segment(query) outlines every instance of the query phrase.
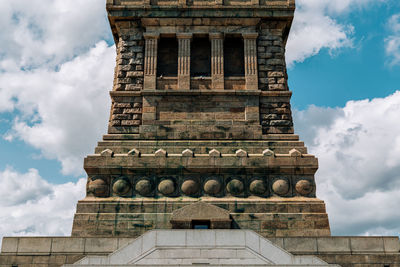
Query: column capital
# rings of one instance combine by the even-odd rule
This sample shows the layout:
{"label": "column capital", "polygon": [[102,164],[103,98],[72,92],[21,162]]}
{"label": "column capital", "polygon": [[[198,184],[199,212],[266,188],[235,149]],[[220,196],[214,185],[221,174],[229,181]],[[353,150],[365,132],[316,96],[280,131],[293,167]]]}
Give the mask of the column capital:
{"label": "column capital", "polygon": [[257,39],[258,35],[258,33],[254,32],[245,32],[247,33],[242,33],[243,38],[246,39]]}
{"label": "column capital", "polygon": [[215,39],[224,39],[224,34],[219,32],[213,32],[209,33],[209,38],[210,40]]}
{"label": "column capital", "polygon": [[144,40],[145,39],[159,39],[160,35],[160,33],[156,32],[147,32],[143,33]]}
{"label": "column capital", "polygon": [[176,33],[177,40],[178,39],[192,39],[193,34],[191,33]]}

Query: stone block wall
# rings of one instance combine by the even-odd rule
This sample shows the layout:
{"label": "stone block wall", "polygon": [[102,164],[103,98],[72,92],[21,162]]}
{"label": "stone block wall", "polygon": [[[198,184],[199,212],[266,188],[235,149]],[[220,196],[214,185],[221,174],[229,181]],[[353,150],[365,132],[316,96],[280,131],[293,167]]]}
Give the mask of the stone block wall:
{"label": "stone block wall", "polygon": [[135,134],[139,133],[139,127],[142,123],[142,97],[118,96],[112,96],[112,104],[108,131],[110,134],[117,133],[126,133]]}
{"label": "stone block wall", "polygon": [[290,100],[291,93],[287,91],[285,92],[274,92],[270,93],[266,96],[260,97],[260,119],[262,127],[263,134],[293,134],[294,132],[292,116]]}
{"label": "stone block wall", "polygon": [[[144,49],[143,30],[138,20],[136,21],[120,21],[115,23],[119,34],[116,44],[117,48],[117,53],[113,91],[140,91],[143,89],[144,75],[143,69],[144,55]],[[109,124],[109,133],[138,133],[142,118],[142,101],[141,97],[124,97],[112,97],[112,103]]]}
{"label": "stone block wall", "polygon": [[[153,199],[123,199],[116,203],[106,199],[100,199],[88,198],[78,203],[73,226],[72,236],[79,237],[109,236],[122,237],[137,237],[152,229],[172,229],[171,218],[174,211],[197,202],[194,198],[184,197],[177,201],[166,200],[165,198]],[[322,236],[330,236],[329,223],[324,204],[321,200],[295,201],[263,200],[259,198],[250,200],[246,200],[238,198],[213,198],[202,197],[202,201],[229,211],[232,221],[231,229],[250,229],[265,237],[307,236],[311,237]]]}
{"label": "stone block wall", "polygon": [[287,79],[288,81],[285,58],[285,48],[286,44],[287,32],[290,26],[288,22],[270,21],[264,21],[259,25],[258,50],[259,90],[269,92],[260,97],[260,120],[264,134],[290,134],[294,133],[290,102],[291,93],[289,91]]}

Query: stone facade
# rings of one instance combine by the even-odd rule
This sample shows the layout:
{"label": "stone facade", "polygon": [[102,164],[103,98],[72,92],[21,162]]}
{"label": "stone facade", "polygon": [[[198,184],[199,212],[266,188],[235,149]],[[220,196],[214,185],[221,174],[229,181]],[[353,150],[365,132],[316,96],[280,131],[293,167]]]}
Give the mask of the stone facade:
{"label": "stone facade", "polygon": [[85,158],[84,167],[88,175],[87,197],[79,202],[72,232],[72,236],[139,236],[148,230],[172,228],[171,217],[174,211],[201,201],[229,211],[232,221],[223,227],[252,229],[267,237],[290,236],[330,236],[330,230],[324,202],[316,198],[314,175],[318,168],[318,160],[312,155],[308,154],[303,142],[294,134],[290,105],[291,93],[288,88],[285,61],[285,47],[294,13],[294,1],[228,1],[212,3],[206,1],[152,2],[118,1],[107,1],[108,16],[117,46],[117,64],[115,72],[114,88],[111,92],[112,105],[108,131],[96,148],[95,153]]}

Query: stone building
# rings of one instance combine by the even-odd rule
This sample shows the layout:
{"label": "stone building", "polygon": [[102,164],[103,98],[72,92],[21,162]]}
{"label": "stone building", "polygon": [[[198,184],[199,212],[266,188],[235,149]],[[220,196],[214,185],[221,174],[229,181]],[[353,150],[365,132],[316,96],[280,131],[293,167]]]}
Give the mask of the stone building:
{"label": "stone building", "polygon": [[83,162],[88,177],[86,198],[78,202],[71,237],[4,238],[0,260],[0,266],[57,266],[72,264],[76,266],[206,266],[335,266],[400,266],[399,237],[332,237],[324,202],[316,197],[315,173],[319,163],[294,133],[290,104],[291,92],[288,87],[285,60],[285,48],[295,9],[295,0],[107,0],[107,11],[117,50],[114,84],[111,93],[111,108],[108,132],[98,144],[93,155],[88,155]]}

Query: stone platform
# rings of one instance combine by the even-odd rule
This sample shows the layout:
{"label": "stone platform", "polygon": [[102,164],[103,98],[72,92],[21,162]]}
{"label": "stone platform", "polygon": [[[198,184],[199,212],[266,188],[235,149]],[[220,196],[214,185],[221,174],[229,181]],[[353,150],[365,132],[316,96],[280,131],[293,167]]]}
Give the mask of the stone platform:
{"label": "stone platform", "polygon": [[[105,258],[113,253],[138,239],[132,238],[106,238],[98,237],[94,238],[72,237],[3,237],[0,259],[0,267],[9,267],[13,266],[26,267],[40,266],[41,267],[57,267],[66,264],[73,264],[88,256],[96,256],[101,258]],[[315,256],[329,264],[337,264],[343,267],[358,266],[381,267],[386,266],[395,267],[400,266],[400,243],[398,237],[346,237],[293,237],[271,238],[267,239],[273,244],[285,250],[295,256]],[[225,231],[239,231],[237,230],[222,230],[225,234],[222,236],[229,238],[230,234]],[[202,232],[206,231],[211,232],[217,230],[196,230]],[[257,245],[257,243],[250,242],[250,246]],[[160,239],[167,243],[168,239]],[[233,242],[237,242],[241,238],[233,240]],[[239,244],[244,247],[246,242]],[[186,241],[180,244],[180,246],[184,245]],[[140,253],[140,249],[135,253]],[[199,238],[200,241],[205,239]]]}

